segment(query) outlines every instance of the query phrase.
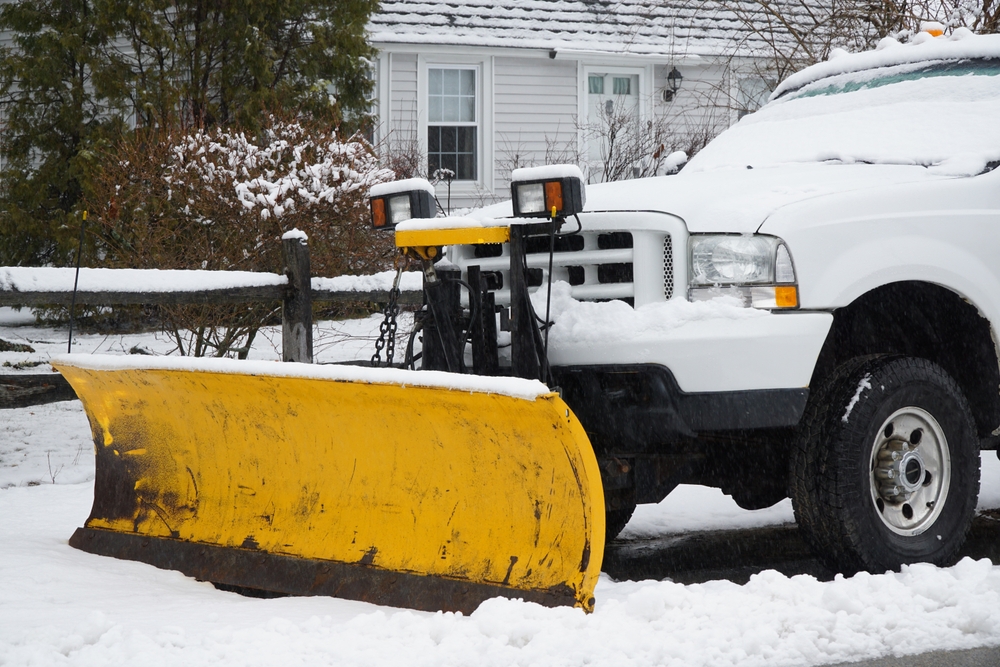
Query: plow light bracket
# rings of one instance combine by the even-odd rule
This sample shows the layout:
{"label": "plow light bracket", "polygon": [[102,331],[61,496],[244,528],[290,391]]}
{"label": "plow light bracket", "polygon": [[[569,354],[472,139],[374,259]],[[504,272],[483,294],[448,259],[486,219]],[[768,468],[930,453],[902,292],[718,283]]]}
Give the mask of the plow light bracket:
{"label": "plow light bracket", "polygon": [[550,218],[562,218],[579,213],[583,210],[586,201],[584,181],[582,171],[575,165],[549,165],[540,167],[516,169],[512,175],[511,186],[513,213],[514,217],[523,218],[539,217]]}
{"label": "plow light bracket", "polygon": [[372,187],[369,193],[372,225],[375,229],[393,230],[397,224],[406,220],[418,218],[434,218],[437,212],[434,188],[426,179],[414,178],[379,184]]}

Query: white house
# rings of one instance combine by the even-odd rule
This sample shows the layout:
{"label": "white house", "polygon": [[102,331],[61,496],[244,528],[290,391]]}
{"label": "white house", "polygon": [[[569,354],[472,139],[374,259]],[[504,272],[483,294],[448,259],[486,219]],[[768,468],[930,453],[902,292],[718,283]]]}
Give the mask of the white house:
{"label": "white house", "polygon": [[[441,166],[457,173],[451,185],[451,207],[480,205],[507,196],[510,169],[555,161],[581,162],[591,181],[604,180],[607,167],[636,176],[656,169],[656,159],[710,137],[759,105],[768,88],[757,57],[765,46],[733,15],[716,2],[629,0],[386,0],[368,25],[372,42],[378,48],[376,105],[379,122],[376,139],[391,152],[421,159],[428,175]],[[631,142],[623,157],[610,150],[613,143]],[[438,184],[439,199],[447,197],[446,185]],[[613,159],[628,161],[628,165],[612,164]]]}

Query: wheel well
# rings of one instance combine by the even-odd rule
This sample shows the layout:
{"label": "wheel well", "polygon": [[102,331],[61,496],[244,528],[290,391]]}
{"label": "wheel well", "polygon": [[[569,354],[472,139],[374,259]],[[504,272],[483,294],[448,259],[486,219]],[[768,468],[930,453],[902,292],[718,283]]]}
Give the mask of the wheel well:
{"label": "wheel well", "polygon": [[881,353],[906,355],[928,359],[943,367],[961,387],[973,413],[980,438],[987,438],[1000,424],[1000,368],[989,321],[974,306],[952,291],[933,284],[917,282],[900,282],[886,285],[866,293],[849,305],[834,311],[834,322],[823,347],[809,386],[816,388],[835,367],[853,357]]}

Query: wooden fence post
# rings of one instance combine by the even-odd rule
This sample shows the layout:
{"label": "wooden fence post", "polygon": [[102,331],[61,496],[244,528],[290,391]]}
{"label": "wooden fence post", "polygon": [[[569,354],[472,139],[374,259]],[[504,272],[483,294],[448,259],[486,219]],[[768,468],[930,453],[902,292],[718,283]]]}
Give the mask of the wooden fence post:
{"label": "wooden fence post", "polygon": [[282,327],[283,361],[292,362],[313,363],[312,309],[310,264],[307,237],[305,233],[294,230],[282,236],[283,253],[285,265],[284,273],[288,278],[288,289],[282,302]]}

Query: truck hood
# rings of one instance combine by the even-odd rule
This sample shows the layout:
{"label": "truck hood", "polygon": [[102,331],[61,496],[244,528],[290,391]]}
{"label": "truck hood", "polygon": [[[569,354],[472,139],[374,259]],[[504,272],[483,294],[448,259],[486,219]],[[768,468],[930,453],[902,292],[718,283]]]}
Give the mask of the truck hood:
{"label": "truck hood", "polygon": [[[921,166],[824,163],[807,163],[743,169],[719,169],[697,172],[681,172],[676,175],[591,185],[586,188],[586,211],[657,211],[674,215],[682,219],[690,232],[754,233],[775,210],[809,199],[911,182],[941,180],[949,177],[933,173]],[[510,201],[475,211],[476,218],[508,217],[512,215]]]}

